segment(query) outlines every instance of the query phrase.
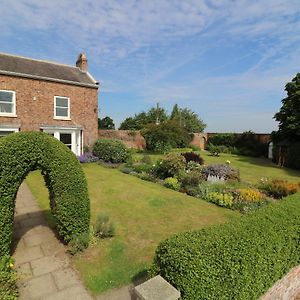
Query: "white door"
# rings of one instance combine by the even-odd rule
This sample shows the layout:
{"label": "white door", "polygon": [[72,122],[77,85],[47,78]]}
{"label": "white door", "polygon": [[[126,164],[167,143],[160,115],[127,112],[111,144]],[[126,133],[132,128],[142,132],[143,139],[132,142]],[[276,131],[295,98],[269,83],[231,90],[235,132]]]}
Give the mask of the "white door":
{"label": "white door", "polygon": [[45,132],[52,135],[66,145],[75,155],[79,156],[81,153],[81,131],[79,130],[63,129],[47,130],[49,129],[43,131]]}

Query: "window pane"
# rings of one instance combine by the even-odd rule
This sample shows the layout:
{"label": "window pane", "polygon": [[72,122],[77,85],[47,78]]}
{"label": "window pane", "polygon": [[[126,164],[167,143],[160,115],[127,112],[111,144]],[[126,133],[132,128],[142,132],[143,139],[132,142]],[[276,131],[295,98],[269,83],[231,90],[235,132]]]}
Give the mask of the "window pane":
{"label": "window pane", "polygon": [[14,133],[14,131],[0,131],[0,137],[2,137],[12,133]]}
{"label": "window pane", "polygon": [[8,92],[0,91],[0,102],[13,102],[13,94],[12,92]]}
{"label": "window pane", "polygon": [[56,106],[59,107],[66,107],[67,109],[68,105],[68,99],[66,98],[61,98],[57,97],[56,100]]}
{"label": "window pane", "polygon": [[11,103],[0,103],[0,112],[3,113],[12,113],[13,111],[13,104]]}
{"label": "window pane", "polygon": [[71,139],[71,134],[67,133],[60,133],[60,141],[67,145],[71,145],[72,144]]}
{"label": "window pane", "polygon": [[68,117],[68,108],[63,108],[57,107],[56,110],[56,116],[59,117]]}

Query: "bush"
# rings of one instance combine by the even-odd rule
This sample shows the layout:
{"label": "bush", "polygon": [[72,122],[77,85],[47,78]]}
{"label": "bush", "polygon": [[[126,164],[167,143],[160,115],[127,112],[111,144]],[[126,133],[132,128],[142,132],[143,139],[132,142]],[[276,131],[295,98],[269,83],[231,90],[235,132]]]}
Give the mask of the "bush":
{"label": "bush", "polygon": [[216,134],[210,137],[209,136],[208,143],[210,143],[217,146],[221,145],[229,147],[235,145],[237,139],[237,135],[233,133],[230,133],[226,134]]}
{"label": "bush", "polygon": [[131,168],[132,168],[132,170],[138,173],[147,173],[151,172],[151,171],[153,167],[152,165],[144,164],[133,164]]}
{"label": "bush", "polygon": [[192,161],[197,163],[201,165],[205,164],[204,163],[204,159],[197,154],[198,153],[190,152],[186,152],[181,154],[185,159],[187,163],[188,163]]}
{"label": "bush", "polygon": [[107,214],[99,214],[97,218],[94,227],[94,235],[99,238],[103,238],[112,237],[115,235],[115,228],[114,224],[110,222],[109,217]]}
{"label": "bush", "polygon": [[74,236],[69,243],[68,247],[68,251],[71,255],[75,255],[75,254],[84,250],[85,249],[89,246],[90,237],[88,233],[82,233],[82,234]]}
{"label": "bush", "polygon": [[238,195],[238,197],[240,201],[249,202],[258,202],[263,200],[264,198],[264,196],[259,190],[251,188],[243,188],[241,189],[237,189],[236,191]]}
{"label": "bush", "polygon": [[205,200],[216,204],[220,206],[227,207],[231,207],[233,203],[234,198],[230,193],[212,192],[207,194]]}
{"label": "bush", "polygon": [[162,160],[157,163],[155,168],[155,172],[158,177],[164,179],[168,177],[172,177],[177,176],[185,170],[186,164],[185,158],[181,155],[177,153],[170,153]]}
{"label": "bush", "polygon": [[13,260],[9,255],[5,255],[0,258],[0,299],[10,300],[14,300],[18,299],[17,280],[17,274],[16,272],[13,268]]}
{"label": "bush", "polygon": [[90,219],[90,204],[89,200],[86,180],[80,164],[75,155],[62,143],[48,134],[40,132],[22,132],[11,134],[5,137],[1,138],[0,143],[0,249],[0,257],[5,254],[9,254],[11,241],[14,216],[14,203],[19,187],[29,172],[38,169],[42,170],[46,185],[49,191],[50,204],[51,210],[55,220],[57,230],[59,235],[65,242],[69,242],[72,237],[85,232],[89,233]]}
{"label": "bush", "polygon": [[184,173],[180,174],[179,178],[181,183],[181,186],[185,191],[187,187],[196,187],[204,180],[202,175],[201,171],[195,170],[191,171],[186,171],[189,173]]}
{"label": "bush", "polygon": [[180,188],[180,183],[179,183],[177,178],[171,177],[167,177],[169,178],[164,179],[164,181],[163,185],[168,188],[178,191]]}
{"label": "bush", "polygon": [[125,162],[128,158],[129,156],[129,152],[125,145],[121,142],[119,140],[113,139],[98,139],[95,144],[93,148],[93,154],[99,158],[100,159],[106,162],[117,163]]}
{"label": "bush", "polygon": [[100,159],[99,158],[93,155],[92,152],[87,152],[83,154],[78,157],[78,158],[81,164],[82,163],[87,163],[96,162]]}
{"label": "bush", "polygon": [[150,155],[144,155],[141,160],[141,162],[145,164],[152,165],[153,163],[152,159]]}
{"label": "bush", "polygon": [[240,177],[239,170],[235,169],[231,167],[227,164],[213,164],[211,165],[205,166],[202,171],[204,176],[206,179],[210,176],[215,176],[220,178],[224,178],[224,180],[231,181],[240,181]]}
{"label": "bush", "polygon": [[219,147],[214,145],[215,144],[209,143],[207,145],[207,149],[210,153],[211,155],[215,156],[219,156],[220,152],[220,151]]}
{"label": "bush", "polygon": [[277,199],[279,199],[295,193],[297,192],[299,188],[297,184],[295,183],[291,183],[284,180],[273,179],[275,180],[268,181],[268,180],[261,184],[260,189],[264,190],[268,195]]}
{"label": "bush", "polygon": [[146,141],[146,146],[148,150],[161,153],[164,153],[168,151],[172,148],[179,148],[188,146],[191,140],[191,138],[189,134],[184,128],[180,127],[178,123],[174,121],[167,121],[159,124],[160,125],[153,124],[147,125],[141,132]]}
{"label": "bush", "polygon": [[242,217],[233,222],[187,233],[178,234],[161,243],[156,250],[154,264],[151,271],[151,275],[159,273],[180,291],[183,300],[206,299],[259,299],[270,287],[293,267],[299,264],[300,260],[299,241],[300,207],[299,194],[281,202],[272,204],[256,212]]}

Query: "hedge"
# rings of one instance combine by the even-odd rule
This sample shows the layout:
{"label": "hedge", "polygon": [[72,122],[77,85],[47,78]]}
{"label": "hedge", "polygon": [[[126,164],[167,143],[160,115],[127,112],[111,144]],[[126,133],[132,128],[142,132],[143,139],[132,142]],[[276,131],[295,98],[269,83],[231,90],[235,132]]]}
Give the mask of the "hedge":
{"label": "hedge", "polygon": [[94,145],[93,150],[93,154],[100,159],[106,162],[117,163],[125,162],[128,158],[129,157],[129,153],[127,147],[120,141],[116,139],[98,139]]}
{"label": "hedge", "polygon": [[151,275],[159,273],[169,282],[181,291],[182,299],[188,300],[201,299],[259,299],[270,287],[293,267],[300,263],[300,234],[300,194],[295,194],[278,203],[273,204],[256,212],[229,223],[191,232],[176,235],[161,243],[157,248]]}
{"label": "hedge", "polygon": [[41,132],[22,132],[9,135],[0,139],[0,257],[9,253],[12,236],[14,216],[15,198],[20,185],[30,171],[41,169],[49,192],[50,204],[52,212],[56,221],[56,227],[59,235],[65,242],[69,242],[73,237],[80,234],[89,232],[90,212],[90,206],[85,176],[78,160],[74,154],[62,143],[53,137]]}

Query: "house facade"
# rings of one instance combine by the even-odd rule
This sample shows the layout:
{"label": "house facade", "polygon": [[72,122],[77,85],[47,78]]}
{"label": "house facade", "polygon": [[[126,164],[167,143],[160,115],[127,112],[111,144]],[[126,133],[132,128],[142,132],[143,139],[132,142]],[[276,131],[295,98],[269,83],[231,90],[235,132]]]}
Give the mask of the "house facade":
{"label": "house facade", "polygon": [[77,155],[83,154],[83,147],[92,145],[98,137],[98,92],[99,84],[88,72],[88,64],[86,56],[80,53],[75,66],[64,65],[51,62],[38,60],[0,53],[0,136],[4,136],[13,132],[24,131],[42,131],[52,135],[61,141]]}

